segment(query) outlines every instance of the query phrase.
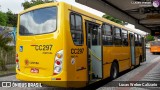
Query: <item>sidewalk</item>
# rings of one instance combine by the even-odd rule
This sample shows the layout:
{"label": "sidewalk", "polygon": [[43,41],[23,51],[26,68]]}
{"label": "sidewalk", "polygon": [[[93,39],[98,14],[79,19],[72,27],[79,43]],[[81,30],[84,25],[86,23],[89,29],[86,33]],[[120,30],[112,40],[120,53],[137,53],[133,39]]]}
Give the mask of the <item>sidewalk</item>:
{"label": "sidewalk", "polygon": [[150,62],[145,62],[141,64],[142,65],[138,67],[133,70],[132,70],[128,72],[124,75],[123,75],[116,79],[108,83],[102,87],[101,87],[96,90],[155,90],[159,89],[160,90],[160,88],[158,87],[117,87],[119,86],[115,87],[108,87],[108,85],[113,85],[118,82],[121,81],[140,81],[144,82],[148,81],[146,82],[151,81],[160,81],[160,56],[154,59],[149,61]]}

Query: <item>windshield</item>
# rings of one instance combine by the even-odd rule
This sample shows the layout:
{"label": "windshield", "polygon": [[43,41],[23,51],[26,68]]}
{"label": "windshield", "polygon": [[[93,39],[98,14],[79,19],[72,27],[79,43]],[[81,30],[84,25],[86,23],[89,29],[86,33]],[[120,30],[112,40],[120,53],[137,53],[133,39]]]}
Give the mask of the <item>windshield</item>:
{"label": "windshield", "polygon": [[160,41],[154,41],[156,42],[151,42],[151,45],[154,46],[160,46]]}
{"label": "windshield", "polygon": [[20,35],[28,35],[41,34],[48,33],[52,32],[56,30],[56,26],[57,12],[57,8],[55,7],[47,7],[49,8],[44,8],[31,11],[21,15],[20,18]]}

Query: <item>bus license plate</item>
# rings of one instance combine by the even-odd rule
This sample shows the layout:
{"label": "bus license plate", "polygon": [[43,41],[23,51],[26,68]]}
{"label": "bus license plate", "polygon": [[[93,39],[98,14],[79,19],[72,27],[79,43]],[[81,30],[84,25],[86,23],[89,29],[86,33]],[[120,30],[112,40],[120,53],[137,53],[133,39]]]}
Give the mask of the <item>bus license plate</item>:
{"label": "bus license plate", "polygon": [[39,69],[33,68],[31,68],[31,73],[39,73]]}

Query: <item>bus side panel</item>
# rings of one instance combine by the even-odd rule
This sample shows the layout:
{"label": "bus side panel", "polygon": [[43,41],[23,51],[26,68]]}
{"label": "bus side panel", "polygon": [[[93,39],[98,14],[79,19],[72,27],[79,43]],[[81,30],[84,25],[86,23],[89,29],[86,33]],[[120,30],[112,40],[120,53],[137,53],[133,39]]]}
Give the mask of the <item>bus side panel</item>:
{"label": "bus side panel", "polygon": [[103,74],[104,78],[105,78],[109,76],[110,76],[110,71],[112,62],[115,60],[117,60],[119,64],[119,70],[120,72],[130,68],[130,58],[129,60],[130,56],[130,52],[129,54],[130,50],[129,47],[118,47],[108,46],[104,46],[103,49],[103,68],[104,76]]}
{"label": "bus side panel", "polygon": [[[119,72],[129,69],[131,66],[130,53],[130,47],[119,47],[120,51],[119,65]],[[116,52],[116,51],[115,50],[115,52]]]}
{"label": "bus side panel", "polygon": [[[142,48],[142,46],[139,46],[139,56],[140,64],[143,60],[142,59],[143,54],[142,56],[143,53]],[[140,57],[141,55],[141,59]]]}
{"label": "bus side panel", "polygon": [[135,53],[136,57],[135,55],[136,59],[136,65],[140,64],[139,63],[140,51],[139,45],[138,47],[137,45],[135,48]]}
{"label": "bus side panel", "polygon": [[[69,7],[65,7],[65,10],[63,15],[65,15],[63,16],[68,18],[65,18],[64,25],[65,25],[64,32],[64,41],[65,55],[67,56],[65,56],[67,72],[67,82],[68,86],[66,87],[82,87],[86,86],[87,78],[87,51],[85,43],[85,41],[83,45],[76,46],[73,41],[72,38],[70,27],[70,15],[71,11],[69,10],[74,9],[70,7],[72,6],[67,6]],[[85,32],[84,24],[83,22],[83,36],[85,36],[84,30]],[[85,40],[85,38],[83,39]],[[82,69],[83,68],[85,69]]]}
{"label": "bus side panel", "polygon": [[150,52],[153,53],[160,52],[160,46],[151,46],[150,48]]}
{"label": "bus side panel", "polygon": [[115,59],[118,60],[119,66],[119,72],[123,71],[129,68],[130,67],[130,63],[129,56],[130,58],[129,51],[129,47],[123,47],[119,46],[121,47],[115,47],[114,50],[113,49]]}
{"label": "bus side panel", "polygon": [[110,73],[111,65],[114,59],[113,56],[112,52],[113,50],[112,51],[113,47],[111,46],[103,46],[103,78],[106,78],[110,76]]}

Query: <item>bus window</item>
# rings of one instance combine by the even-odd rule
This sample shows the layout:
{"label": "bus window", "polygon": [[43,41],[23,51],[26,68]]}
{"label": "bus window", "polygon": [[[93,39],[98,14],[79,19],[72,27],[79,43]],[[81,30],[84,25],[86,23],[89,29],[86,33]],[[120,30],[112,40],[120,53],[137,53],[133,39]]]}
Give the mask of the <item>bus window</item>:
{"label": "bus window", "polygon": [[139,42],[138,38],[138,35],[137,34],[133,34],[135,35],[135,46],[138,46],[138,40]]}
{"label": "bus window", "polygon": [[102,37],[102,41],[103,45],[113,45],[112,33],[111,26],[109,25],[105,25],[107,24],[103,25]]}
{"label": "bus window", "polygon": [[126,30],[122,30],[122,42],[124,46],[128,46],[128,32]]}
{"label": "bus window", "polygon": [[94,25],[96,26],[93,26],[92,31],[92,45],[99,45],[99,37],[98,26]]}
{"label": "bus window", "polygon": [[160,46],[160,41],[153,41],[149,44],[151,44],[151,46]]}
{"label": "bus window", "polygon": [[75,22],[74,15],[71,14],[71,29],[75,29]]}
{"label": "bus window", "polygon": [[141,35],[138,35],[139,39],[139,46],[142,46],[142,39]]}
{"label": "bus window", "polygon": [[121,31],[120,28],[115,28],[114,35],[114,44],[117,45],[122,45],[121,35]]}
{"label": "bus window", "polygon": [[70,17],[71,21],[70,19],[71,23],[70,21],[71,25],[70,24],[71,28],[71,33],[72,39],[75,45],[82,45],[83,43],[83,36],[82,23],[82,17],[81,16],[77,14],[71,13]]}
{"label": "bus window", "polygon": [[20,16],[20,27],[19,34],[22,35],[32,35],[43,34],[50,33],[56,31],[57,21],[57,7],[49,7],[47,8],[43,8],[35,10],[25,13],[21,15]]}

